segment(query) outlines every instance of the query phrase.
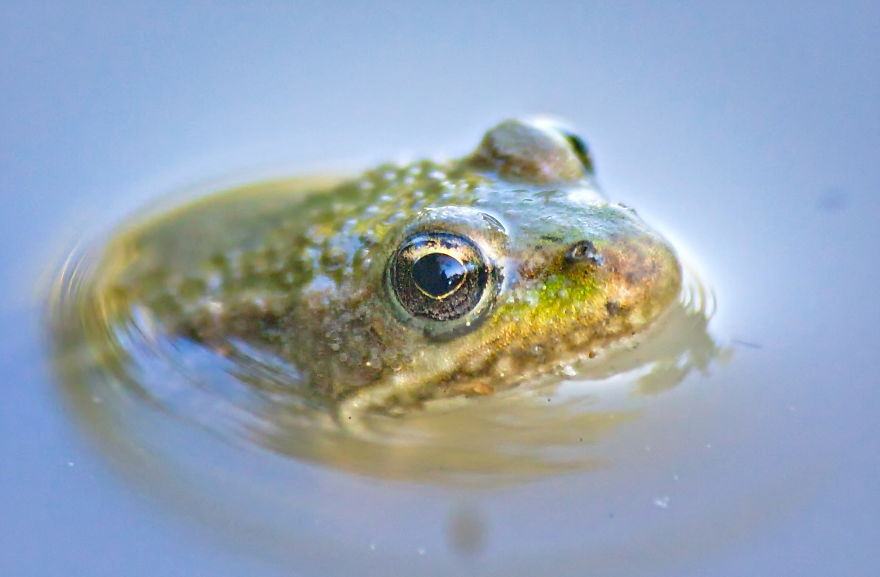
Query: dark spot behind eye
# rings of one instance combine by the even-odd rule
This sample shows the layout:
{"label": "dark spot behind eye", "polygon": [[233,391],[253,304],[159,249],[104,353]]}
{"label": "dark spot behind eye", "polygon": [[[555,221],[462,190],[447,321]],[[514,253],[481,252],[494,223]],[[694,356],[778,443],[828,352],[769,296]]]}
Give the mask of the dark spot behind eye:
{"label": "dark spot behind eye", "polygon": [[586,172],[593,175],[594,169],[593,162],[587,146],[581,138],[575,134],[567,131],[562,131],[562,133],[568,141],[572,149],[583,165]]}
{"label": "dark spot behind eye", "polygon": [[583,240],[575,243],[568,249],[565,255],[565,260],[570,263],[575,263],[577,262],[590,264],[596,266],[600,266],[603,261],[601,255],[591,241],[587,240]]}

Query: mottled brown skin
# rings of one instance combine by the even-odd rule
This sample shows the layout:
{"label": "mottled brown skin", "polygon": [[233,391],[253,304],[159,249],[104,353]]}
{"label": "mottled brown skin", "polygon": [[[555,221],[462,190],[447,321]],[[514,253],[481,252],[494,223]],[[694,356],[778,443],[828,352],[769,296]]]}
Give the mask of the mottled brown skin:
{"label": "mottled brown skin", "polygon": [[[259,216],[234,219],[206,201],[142,227],[129,240],[139,256],[138,266],[122,267],[115,289],[125,296],[126,306],[143,306],[171,332],[233,355],[242,345],[276,354],[296,368],[315,400],[337,406],[343,420],[365,410],[402,410],[428,399],[491,393],[580,358],[644,329],[677,297],[681,283],[680,267],[673,249],[628,208],[604,201],[592,181],[591,162],[582,147],[557,128],[540,122],[506,121],[488,132],[474,154],[445,164],[424,161],[406,166],[382,166],[333,188],[290,197]],[[416,234],[448,233],[467,238],[481,249],[498,280],[471,313],[445,322],[413,317],[401,304],[388,280],[388,263],[402,242]],[[222,216],[195,227],[187,215],[207,208]],[[187,242],[200,242],[200,250],[189,254]]]}

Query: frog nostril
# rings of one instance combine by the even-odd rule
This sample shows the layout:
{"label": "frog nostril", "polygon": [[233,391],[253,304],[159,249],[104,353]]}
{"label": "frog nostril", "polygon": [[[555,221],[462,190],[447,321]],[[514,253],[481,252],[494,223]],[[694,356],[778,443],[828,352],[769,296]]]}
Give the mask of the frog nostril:
{"label": "frog nostril", "polygon": [[601,255],[591,241],[587,240],[583,240],[575,243],[567,250],[564,257],[566,261],[572,263],[579,262],[599,266],[603,264],[603,260]]}

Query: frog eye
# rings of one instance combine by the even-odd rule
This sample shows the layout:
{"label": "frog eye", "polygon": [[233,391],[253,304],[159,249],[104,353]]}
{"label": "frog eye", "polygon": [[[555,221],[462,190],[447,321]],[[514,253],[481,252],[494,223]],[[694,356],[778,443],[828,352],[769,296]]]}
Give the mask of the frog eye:
{"label": "frog eye", "polygon": [[482,300],[492,273],[491,266],[477,245],[466,237],[444,232],[416,234],[403,241],[389,261],[387,269],[387,283],[397,302],[411,317],[444,323],[464,318],[478,307]]}
{"label": "frog eye", "polygon": [[584,167],[585,171],[589,174],[594,174],[594,165],[588,148],[583,140],[578,135],[563,129],[559,130],[568,142],[572,150],[578,158]]}

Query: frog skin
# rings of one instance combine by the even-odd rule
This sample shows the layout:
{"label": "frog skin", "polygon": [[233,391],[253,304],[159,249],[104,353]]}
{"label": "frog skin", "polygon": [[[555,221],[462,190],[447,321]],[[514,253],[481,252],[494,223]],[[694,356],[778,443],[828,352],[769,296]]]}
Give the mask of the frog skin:
{"label": "frog skin", "polygon": [[[128,305],[146,310],[167,332],[229,355],[242,347],[274,355],[295,368],[301,386],[316,403],[334,408],[341,419],[366,411],[402,413],[429,400],[486,395],[593,355],[603,347],[625,340],[651,324],[679,296],[682,272],[673,248],[626,206],[606,201],[595,186],[591,159],[581,139],[546,121],[508,120],[490,129],[472,154],[449,162],[420,161],[404,166],[385,164],[334,186],[288,196],[267,217],[227,221],[217,232],[193,234],[172,212],[160,218],[166,254],[152,254],[151,266],[134,266],[117,274],[114,289]],[[173,271],[162,262],[176,252],[185,253],[190,242],[200,244],[203,256]],[[149,253],[148,242],[143,240],[135,252]]]}

